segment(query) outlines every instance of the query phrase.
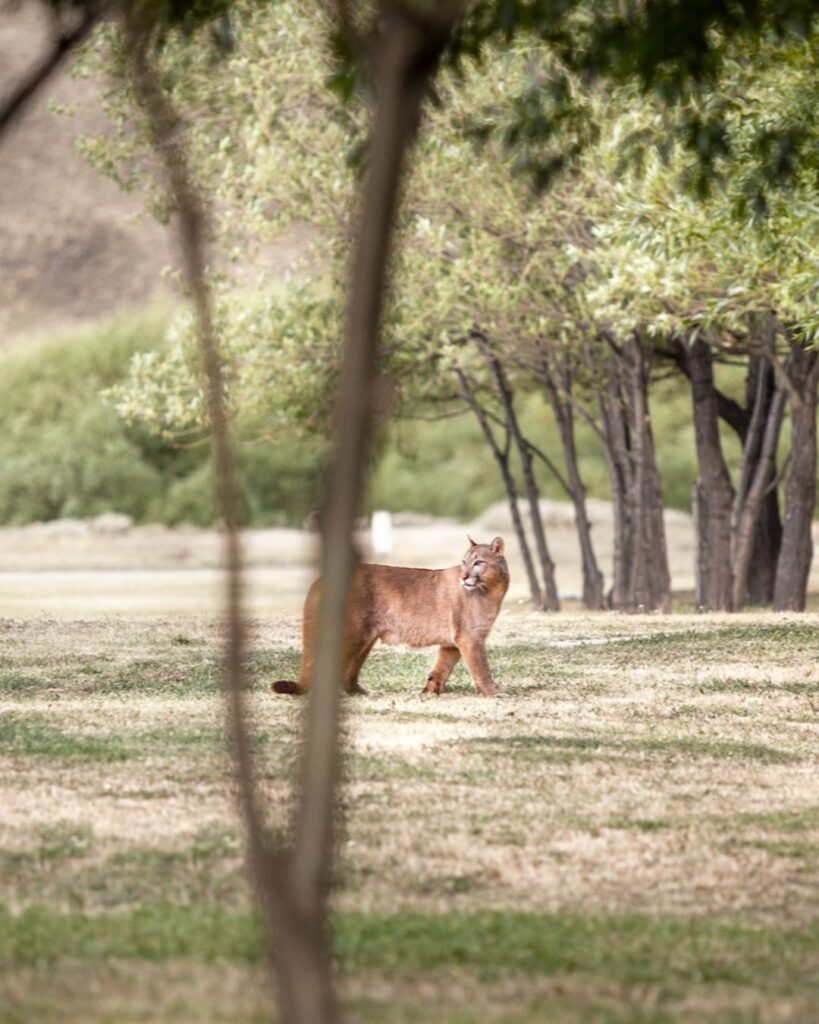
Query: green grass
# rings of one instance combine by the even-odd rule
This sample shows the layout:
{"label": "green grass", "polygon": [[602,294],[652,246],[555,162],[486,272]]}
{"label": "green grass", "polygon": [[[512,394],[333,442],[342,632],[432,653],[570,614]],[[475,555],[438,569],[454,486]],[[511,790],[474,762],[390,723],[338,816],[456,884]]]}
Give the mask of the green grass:
{"label": "green grass", "polygon": [[614,829],[623,829],[627,830],[632,829],[648,833],[668,830],[687,822],[677,822],[666,819],[648,819],[638,818],[632,819],[619,818],[606,821],[606,827]]}
{"label": "green grass", "polygon": [[817,843],[757,839],[744,842],[740,845],[746,845],[762,850],[775,856],[802,860],[819,862],[819,844]]}
{"label": "green grass", "polygon": [[0,693],[18,697],[23,696],[37,696],[43,691],[58,685],[53,679],[35,676],[12,671],[2,671],[0,675]]}
{"label": "green grass", "polygon": [[[190,729],[167,727],[154,729],[91,733],[65,731],[49,723],[44,715],[7,713],[0,714],[0,748],[6,753],[19,758],[59,759],[107,763],[167,755],[183,754],[187,757],[198,752],[225,756],[227,741],[222,727],[206,726]],[[288,733],[280,728],[270,728],[253,733],[253,746],[256,751],[280,751],[288,746]]]}
{"label": "green grass", "polygon": [[[211,696],[222,691],[218,653],[215,649],[203,650],[206,641],[187,639],[182,643],[174,637],[171,641],[172,653],[135,657],[124,664],[74,662],[68,655],[57,670],[52,662],[40,666],[31,662],[24,673],[18,670],[0,670],[0,694],[20,699],[75,693],[109,695],[141,694],[172,697]],[[251,689],[267,690],[272,679],[297,677],[301,653],[295,648],[286,651],[250,653],[248,660],[249,685]],[[411,674],[401,669],[399,681]]]}
{"label": "green grass", "polygon": [[800,760],[794,754],[762,744],[722,740],[704,740],[697,737],[652,737],[625,739],[608,735],[578,736],[553,736],[540,734],[482,737],[465,740],[466,744],[480,746],[499,746],[510,755],[530,760],[580,760],[622,758],[627,757],[638,766],[640,760],[629,755],[656,754],[671,756],[697,756],[758,761],[769,764],[787,764]]}
{"label": "green grass", "polygon": [[8,713],[0,714],[0,749],[15,757],[29,757],[106,762],[124,761],[133,755],[120,735],[85,734],[69,733],[47,724],[41,716],[24,716]]}
{"label": "green grass", "polygon": [[742,826],[756,826],[762,828],[787,832],[798,832],[814,830],[819,830],[819,806],[811,806],[798,810],[774,811],[765,812],[745,813],[736,816],[733,821]]}
{"label": "green grass", "polygon": [[[819,947],[819,924],[798,928],[751,927],[700,920],[623,915],[538,914],[482,911],[444,914],[342,912],[334,918],[336,958],[345,973],[379,971],[393,976],[443,972],[455,968],[470,970],[486,981],[496,979],[505,972],[538,975],[581,973],[607,978],[629,985],[661,983],[671,987],[695,983],[725,983],[781,992],[802,987],[819,992],[819,977],[808,970]],[[16,914],[0,908],[0,948],[9,962],[24,966],[66,958],[90,961],[112,958],[162,962],[179,958],[205,962],[223,960],[254,964],[262,961],[264,946],[259,920],[251,913],[224,910],[214,905],[157,903],[119,912],[89,915],[33,905]]]}
{"label": "green grass", "polygon": [[785,682],[775,682],[769,679],[763,680],[752,680],[741,678],[723,678],[703,681],[697,684],[700,691],[706,693],[735,693],[759,695],[778,691],[792,693],[798,695],[819,695],[819,682],[806,681],[802,682],[790,680]]}

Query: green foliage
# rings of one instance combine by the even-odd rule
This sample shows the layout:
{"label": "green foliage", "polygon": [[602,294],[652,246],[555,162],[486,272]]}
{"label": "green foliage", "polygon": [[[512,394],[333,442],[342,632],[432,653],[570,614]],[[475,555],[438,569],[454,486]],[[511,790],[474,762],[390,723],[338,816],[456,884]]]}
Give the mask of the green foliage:
{"label": "green foliage", "polygon": [[476,425],[471,418],[460,417],[436,422],[397,421],[391,426],[384,452],[375,468],[370,482],[368,504],[373,508],[424,513],[468,520],[476,517],[491,504],[503,497],[503,490],[496,470]]}
{"label": "green foliage", "polygon": [[[134,361],[166,359],[165,316],[157,314],[120,320],[77,336],[55,341],[4,357],[0,393],[0,420],[5,424],[0,449],[4,471],[0,480],[0,522],[20,523],[66,516],[86,517],[110,510],[128,513],[138,522],[188,523],[204,526],[214,523],[213,479],[208,446],[180,447],[177,440],[162,440],[141,424],[127,425],[115,413],[107,396],[133,387]],[[371,480],[368,507],[473,519],[504,496],[495,466],[472,416],[434,420],[397,419],[389,429]],[[324,445],[308,431],[288,431],[285,415],[276,422],[260,413],[239,417],[239,455],[245,522],[256,526],[299,525],[318,500]],[[684,386],[667,383],[653,418],[667,502],[673,507],[687,507],[694,472],[691,447],[678,442],[693,431]],[[523,428],[553,460],[560,461],[559,445],[551,414],[539,393],[532,393],[520,404]],[[582,420],[577,424],[580,465],[592,497],[608,497],[608,479],[599,443]],[[565,497],[558,483],[539,462],[535,467],[543,495],[558,501]]]}
{"label": "green foliage", "polygon": [[[817,83],[815,13],[809,3],[787,3],[597,5],[544,2],[477,3],[454,45],[413,158],[400,224],[393,292],[383,331],[395,411],[406,416],[454,406],[453,367],[463,368],[489,396],[486,367],[463,338],[477,324],[509,366],[513,385],[529,411],[532,367],[544,345],[579,361],[573,368],[576,394],[593,410],[593,389],[608,366],[602,333],[620,340],[636,330],[662,347],[670,336],[695,330],[737,349],[747,340],[750,316],[774,308],[809,340],[819,336],[815,300]],[[215,229],[228,251],[248,256],[283,230],[307,222],[321,233],[320,253],[307,260],[304,283],[276,292],[254,280],[254,293],[218,288],[217,325],[227,362],[228,396],[242,437],[271,436],[288,445],[309,441],[319,460],[336,363],[357,168],[365,162],[369,107],[361,100],[368,84],[323,8],[297,0],[269,6],[242,0],[232,6],[229,48],[219,47],[208,30],[166,35],[157,56],[164,83],[189,125],[193,163],[200,185],[217,210]],[[501,492],[474,430],[450,420],[446,426],[394,427],[372,487],[371,504],[471,516]],[[111,394],[126,422],[167,442],[206,432],[202,399],[191,355],[191,325],[182,318],[166,353],[133,359],[129,378]],[[161,186],[144,174],[147,133],[124,82],[127,63],[113,28],[98,38],[85,67],[118,75],[106,102],[117,132],[105,139],[85,140],[86,150],[102,171],[145,189],[158,212],[168,212]],[[695,468],[693,437],[684,389],[664,382],[653,386],[652,409],[666,501],[687,508]],[[168,488],[165,519],[207,521],[208,471],[199,464]],[[315,466],[286,497],[244,489],[248,521],[259,522],[279,503],[291,508],[315,491]],[[591,495],[606,495],[602,461],[578,416],[584,470]],[[556,458],[552,420],[538,408],[529,437]],[[525,171],[550,193],[537,199],[509,170]],[[543,476],[545,494],[562,496],[552,481]]]}
{"label": "green foliage", "polygon": [[[505,498],[502,482],[477,424],[469,415],[437,421],[395,420],[389,427],[384,448],[370,482],[368,507],[400,511],[415,511],[470,520],[479,516],[489,505]],[[689,509],[691,489],[697,473],[690,399],[685,383],[679,379],[662,382],[657,389],[652,419],[666,507]],[[520,400],[520,415],[523,432],[559,467],[562,461],[559,437],[551,411],[541,394],[533,392]],[[579,467],[591,498],[608,500],[610,495],[608,474],[601,445],[589,426],[581,419],[576,424]],[[538,459],[534,467],[542,497],[557,501],[569,500],[559,482]],[[731,450],[730,465],[735,464],[739,451]]]}
{"label": "green foliage", "polygon": [[[111,510],[129,514],[138,522],[212,524],[215,517],[212,474],[207,442],[188,447],[150,432],[141,424],[126,424],[116,412],[107,395],[124,383],[134,361],[166,359],[167,316],[159,313],[136,317],[123,317],[85,333],[45,343],[2,357],[0,380],[0,465],[0,523],[20,523],[64,517],[87,517]],[[242,494],[247,521],[259,526],[299,523],[315,503],[321,472],[321,446],[308,441],[299,446],[286,446],[281,435],[273,442],[242,445],[240,459]],[[263,431],[259,421],[246,416],[237,429],[257,441]]]}
{"label": "green foliage", "polygon": [[133,320],[121,319],[94,332],[34,347],[4,356],[0,385],[0,420],[3,424],[0,452],[3,473],[0,479],[0,522],[15,523],[66,516],[92,515],[112,508],[142,519],[161,484],[161,474],[143,455],[156,446],[154,441],[126,432],[113,410],[100,400],[99,391],[121,377],[133,351],[161,344],[162,317],[155,315]]}

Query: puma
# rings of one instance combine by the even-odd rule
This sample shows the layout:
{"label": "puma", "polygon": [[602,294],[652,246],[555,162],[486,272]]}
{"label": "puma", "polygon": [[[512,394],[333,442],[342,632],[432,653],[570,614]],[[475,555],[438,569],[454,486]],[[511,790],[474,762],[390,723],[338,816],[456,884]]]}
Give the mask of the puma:
{"label": "puma", "polygon": [[[485,697],[495,696],[496,690],[486,656],[485,641],[498,614],[509,585],[509,572],[502,538],[497,537],[489,544],[478,544],[470,539],[470,546],[459,565],[439,570],[432,570],[365,564],[356,569],[351,589],[349,618],[342,664],[342,686],[349,694],[365,694],[357,679],[367,657],[377,640],[390,644],[407,644],[414,647],[439,646],[438,657],[424,685],[424,694],[440,694],[458,660],[463,657],[478,692]],[[298,682],[279,680],[271,686],[277,694],[305,694],[311,685],[313,652],[321,585],[320,579],[311,586],[305,601],[302,626],[302,661]]]}

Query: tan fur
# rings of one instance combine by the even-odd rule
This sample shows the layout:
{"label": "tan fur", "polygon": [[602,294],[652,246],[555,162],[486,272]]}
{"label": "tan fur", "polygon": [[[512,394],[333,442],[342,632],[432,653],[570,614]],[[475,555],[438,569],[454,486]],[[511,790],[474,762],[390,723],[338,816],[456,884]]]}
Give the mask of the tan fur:
{"label": "tan fur", "polygon": [[[479,693],[493,697],[496,691],[486,656],[485,643],[510,583],[502,538],[496,537],[489,545],[472,542],[460,565],[441,570],[432,570],[365,564],[356,569],[351,591],[351,606],[343,659],[342,686],[349,693],[365,693],[358,683],[359,672],[377,640],[390,644],[407,644],[414,647],[439,646],[438,658],[426,681],[424,693],[440,695],[455,664],[462,656]],[[321,580],[312,585],[305,601],[302,630],[302,664],[298,682],[281,680],[272,685],[276,693],[305,693],[310,687]]]}

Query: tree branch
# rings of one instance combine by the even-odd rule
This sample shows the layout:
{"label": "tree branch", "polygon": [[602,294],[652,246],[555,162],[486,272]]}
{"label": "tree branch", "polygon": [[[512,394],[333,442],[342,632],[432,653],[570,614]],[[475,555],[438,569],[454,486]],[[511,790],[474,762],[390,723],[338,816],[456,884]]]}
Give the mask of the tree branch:
{"label": "tree branch", "polygon": [[268,951],[272,963],[279,963],[272,955],[279,915],[276,904],[280,897],[280,871],[265,838],[244,707],[245,675],[243,664],[244,628],[241,605],[242,587],[242,565],[238,520],[238,494],[235,462],[230,438],[221,361],[214,327],[211,298],[206,275],[205,237],[207,217],[190,172],[182,123],[164,92],[148,55],[150,27],[125,14],[124,33],[137,100],[146,115],[154,147],[164,163],[170,193],[176,206],[186,282],[193,301],[202,372],[205,379],[209,415],[212,427],[218,505],[225,530],[226,596],[227,623],[224,644],[224,684],[227,707],[229,736],[239,794],[239,802],[248,837],[248,857],[268,938]]}
{"label": "tree branch", "polygon": [[90,3],[83,6],[83,13],[75,26],[59,33],[51,48],[40,61],[0,102],[0,135],[6,131],[18,117],[22,116],[29,103],[33,101],[40,90],[60,68],[73,50],[87,38],[101,19],[106,8],[102,3]]}

